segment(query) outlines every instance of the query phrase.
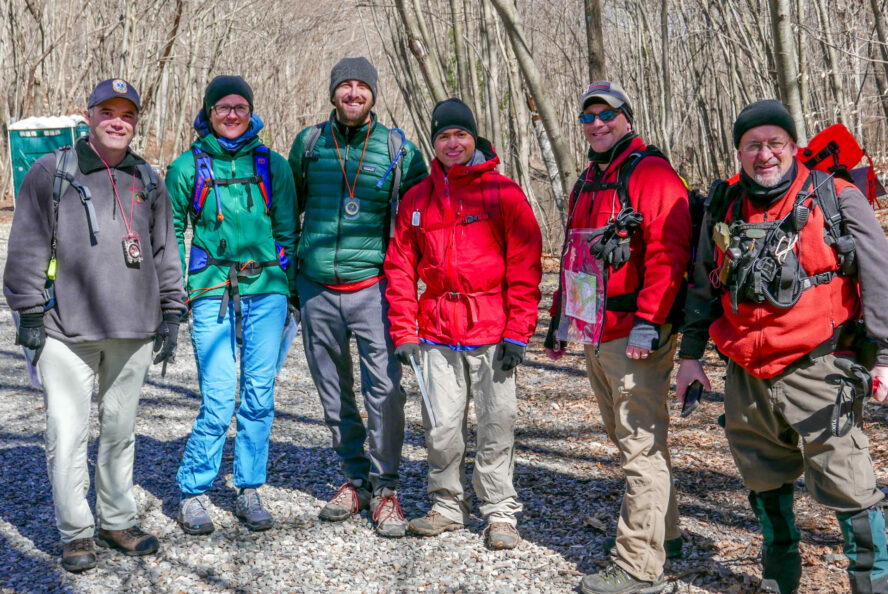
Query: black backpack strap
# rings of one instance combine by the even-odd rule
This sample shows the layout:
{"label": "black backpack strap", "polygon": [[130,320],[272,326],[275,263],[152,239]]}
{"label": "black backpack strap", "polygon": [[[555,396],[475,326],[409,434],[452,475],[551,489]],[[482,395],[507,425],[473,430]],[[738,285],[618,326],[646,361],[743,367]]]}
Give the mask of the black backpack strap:
{"label": "black backpack strap", "polygon": [[75,176],[78,166],[76,151],[70,146],[65,146],[55,152],[57,165],[54,182],[53,197],[54,222],[51,249],[51,258],[54,259],[56,242],[55,231],[57,227],[59,202],[69,187],[74,187],[78,193],[86,211],[91,234],[91,242],[94,246],[97,242],[96,236],[99,232],[99,227],[89,188],[76,181]]}
{"label": "black backpack strap", "polygon": [[811,170],[810,174],[813,185],[814,198],[816,202],[821,208],[825,224],[825,229],[833,243],[838,242],[839,238],[843,235],[842,228],[843,218],[839,208],[838,197],[836,192],[835,185],[832,180],[833,176],[818,170]]}
{"label": "black backpack strap", "polygon": [[647,157],[651,156],[660,157],[668,162],[666,156],[656,147],[652,145],[648,145],[644,150],[631,153],[622,164],[619,171],[616,189],[623,209],[630,208],[631,204],[629,193],[629,182],[632,174],[640,161]]}
{"label": "black backpack strap", "polygon": [[323,131],[324,126],[329,122],[325,121],[311,127],[307,133],[301,162],[302,168],[302,192],[304,197],[306,195],[308,186],[308,170],[310,162],[318,159],[319,155],[313,150]]}
{"label": "black backpack strap", "polygon": [[146,162],[143,162],[136,165],[137,170],[145,188],[148,204],[152,203],[156,195],[159,183],[158,182],[158,177],[152,166]]}

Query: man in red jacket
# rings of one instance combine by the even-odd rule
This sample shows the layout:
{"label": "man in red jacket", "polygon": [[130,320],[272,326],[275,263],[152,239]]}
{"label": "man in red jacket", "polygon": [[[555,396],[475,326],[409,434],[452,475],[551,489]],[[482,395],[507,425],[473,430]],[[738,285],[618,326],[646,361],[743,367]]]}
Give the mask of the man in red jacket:
{"label": "man in red jacket", "polygon": [[[593,82],[582,95],[580,118],[592,161],[571,200],[562,259],[561,283],[550,310],[552,320],[546,340],[546,352],[553,360],[562,357],[567,339],[584,343],[588,376],[609,436],[619,450],[627,484],[621,508],[611,566],[582,580],[579,588],[586,593],[658,591],[663,583],[663,568],[668,548],[670,556],[681,555],[681,542],[667,441],[668,423],[667,396],[675,346],[673,326],[682,303],[677,301],[690,253],[691,224],[686,187],[664,157],[646,154],[646,144],[633,132],[633,112],[624,90],[614,82]],[[628,163],[635,165],[622,191],[620,171]],[[596,257],[590,257],[590,244]]]}
{"label": "man in red jacket", "polygon": [[[426,516],[412,520],[408,528],[417,535],[431,536],[463,527],[469,518],[470,504],[463,493],[467,409],[469,393],[474,395],[477,420],[477,447],[472,485],[481,502],[480,511],[487,521],[487,545],[494,549],[513,549],[520,540],[516,527],[516,514],[522,509],[513,486],[514,427],[517,413],[515,367],[523,361],[527,342],[535,330],[541,275],[541,234],[531,208],[519,185],[495,171],[499,160],[488,141],[477,136],[475,120],[471,110],[457,98],[439,102],[433,111],[431,135],[436,154],[429,175],[407,193],[399,208],[394,238],[387,251],[384,268],[388,282],[386,295],[396,356],[405,366],[420,360],[432,410],[423,409],[429,469],[428,492],[433,506]],[[426,291],[417,299],[418,280],[425,282]]]}
{"label": "man in red jacket", "polygon": [[[795,122],[780,102],[766,99],[743,108],[734,125],[733,136],[741,169],[740,182],[729,191],[724,217],[710,213],[702,226],[713,234],[701,233],[681,347],[676,392],[680,398],[694,379],[710,387],[699,361],[710,335],[722,356],[727,357],[724,424],[728,441],[762,531],[762,591],[788,593],[797,590],[802,573],[798,531],[792,514],[794,483],[804,471],[806,487],[812,498],[835,512],[843,535],[852,592],[888,592],[888,552],[885,529],[886,499],[876,484],[866,436],[861,427],[864,400],[870,393],[882,403],[888,396],[888,278],[883,264],[888,244],[867,200],[853,184],[807,168],[797,157]],[[860,354],[847,350],[846,336],[865,332],[877,350],[872,372],[856,361]],[[823,213],[839,211],[832,223],[840,235],[830,248],[825,240],[832,238]],[[709,280],[718,268],[718,287]],[[761,276],[766,269],[776,273],[772,279]],[[865,326],[857,323],[862,310]]]}

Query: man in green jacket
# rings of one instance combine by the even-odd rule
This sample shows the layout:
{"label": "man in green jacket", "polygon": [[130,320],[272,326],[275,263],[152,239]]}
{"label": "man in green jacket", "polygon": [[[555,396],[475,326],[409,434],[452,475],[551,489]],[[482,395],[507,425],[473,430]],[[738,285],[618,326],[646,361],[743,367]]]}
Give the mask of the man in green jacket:
{"label": "man in green jacket", "polygon": [[[305,353],[347,481],[320,512],[320,518],[339,522],[372,506],[378,534],[390,537],[404,536],[407,526],[396,497],[399,461],[404,434],[404,397],[399,386],[400,374],[389,332],[383,263],[390,232],[393,206],[402,194],[428,173],[418,149],[397,132],[384,127],[371,110],[377,95],[377,71],[364,57],[341,59],[331,71],[330,94],[334,109],[329,120],[299,132],[288,155],[297,191],[300,213],[305,216],[297,248],[299,267],[297,286],[302,312]],[[361,384],[368,421],[366,429],[358,412],[354,394],[353,369],[349,346],[351,336],[356,338],[361,368]],[[369,433],[369,456],[363,449]]]}

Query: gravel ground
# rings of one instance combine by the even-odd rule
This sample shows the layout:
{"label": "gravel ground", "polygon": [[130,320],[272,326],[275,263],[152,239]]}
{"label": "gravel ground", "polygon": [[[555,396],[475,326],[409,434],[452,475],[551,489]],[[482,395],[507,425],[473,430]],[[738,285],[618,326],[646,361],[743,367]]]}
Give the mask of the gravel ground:
{"label": "gravel ground", "polygon": [[[467,529],[428,539],[409,538],[390,540],[377,537],[367,514],[336,525],[319,521],[316,513],[343,482],[299,341],[278,378],[267,483],[260,491],[278,525],[265,533],[252,534],[235,520],[232,469],[234,422],[225,445],[221,475],[209,493],[216,532],[206,537],[186,536],[175,522],[178,497],[175,475],[200,399],[188,329],[182,328],[178,358],[164,379],[154,367],[143,390],[137,433],[135,488],[143,528],[159,536],[162,551],[154,557],[134,558],[99,549],[97,569],[80,575],[67,574],[58,563],[60,552],[43,449],[44,412],[42,394],[30,386],[20,349],[14,346],[10,312],[3,303],[0,315],[0,469],[4,492],[0,504],[0,590],[22,592],[66,591],[227,592],[573,592],[581,576],[603,567],[601,548],[606,537],[614,532],[623,485],[615,448],[607,441],[598,411],[584,377],[581,357],[577,351],[553,365],[541,353],[543,321],[519,377],[519,416],[516,455],[516,487],[526,508],[518,523],[524,540],[515,551],[492,552],[484,548],[478,514]],[[670,592],[749,592],[757,582],[759,537],[720,430],[715,424],[722,394],[712,393],[696,415],[675,421],[671,439],[686,544],[683,559],[667,564]],[[802,495],[796,507],[805,541],[805,592],[836,592],[844,588],[839,532],[834,518]],[[418,393],[411,374],[402,382],[409,395],[399,500],[407,517],[424,514],[426,464]],[[0,266],[4,265],[11,211],[0,211]],[[884,416],[869,422],[867,431],[885,441]],[[89,459],[94,466],[98,432],[94,406]],[[547,273],[543,294],[551,294],[555,280]],[[879,462],[885,457],[881,448],[873,453]]]}

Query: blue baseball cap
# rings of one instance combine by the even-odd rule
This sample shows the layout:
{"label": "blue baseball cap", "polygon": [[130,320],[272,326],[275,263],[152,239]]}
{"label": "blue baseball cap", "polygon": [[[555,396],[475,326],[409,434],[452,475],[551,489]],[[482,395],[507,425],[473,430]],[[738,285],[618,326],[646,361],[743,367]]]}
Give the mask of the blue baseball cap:
{"label": "blue baseball cap", "polygon": [[141,110],[140,97],[134,87],[122,79],[118,78],[104,80],[94,88],[89,97],[87,108],[92,108],[113,98],[118,97],[126,99],[133,103],[137,111]]}

